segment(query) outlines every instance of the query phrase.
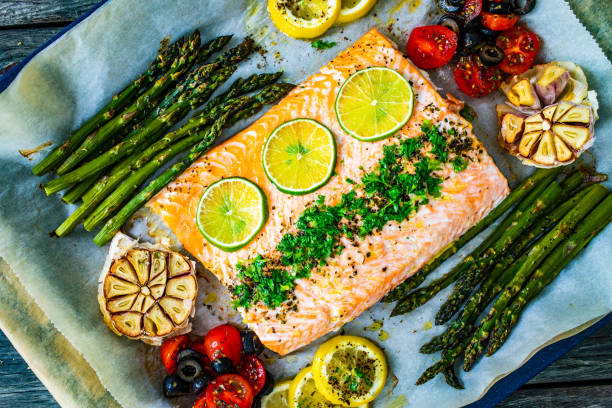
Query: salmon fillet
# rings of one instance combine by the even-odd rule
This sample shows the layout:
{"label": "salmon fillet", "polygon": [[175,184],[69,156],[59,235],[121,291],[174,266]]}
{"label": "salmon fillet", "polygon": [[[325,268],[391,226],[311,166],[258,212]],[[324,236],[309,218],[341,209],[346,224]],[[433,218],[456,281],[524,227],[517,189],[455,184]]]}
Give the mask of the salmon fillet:
{"label": "salmon fillet", "polygon": [[[382,156],[382,148],[394,138],[372,143],[361,142],[344,133],[338,123],[334,111],[334,101],[341,85],[354,71],[373,66],[384,66],[397,70],[411,82],[415,93],[414,115],[400,133],[400,137],[416,137],[422,134],[421,125],[425,119],[442,128],[451,126],[466,133],[473,141],[468,168],[458,173],[447,168],[443,171],[442,196],[420,207],[409,219],[402,222],[388,222],[383,229],[355,242],[346,240],[344,250],[309,278],[298,280],[295,290],[296,307],[286,314],[269,308],[260,302],[247,310],[240,310],[245,321],[257,334],[265,346],[283,355],[295,350],[340,327],[361,314],[481,219],[509,193],[507,182],[481,144],[472,133],[471,126],[456,113],[456,105],[442,98],[420,71],[401,55],[394,43],[373,28],[355,44],[294,89],[289,95],[248,128],[211,150],[148,203],[149,207],[165,221],[186,249],[226,285],[231,287],[238,283],[236,262],[252,259],[260,253],[264,258],[272,254],[284,234],[295,231],[295,222],[306,207],[320,195],[325,196],[325,204],[332,205],[339,203],[343,194],[354,188],[345,179],[360,180],[364,173],[374,170]],[[286,121],[302,117],[315,119],[329,128],[336,137],[338,157],[335,176],[323,188],[304,196],[291,196],[280,192],[266,177],[261,161],[262,148],[266,139],[275,128]],[[206,187],[222,177],[243,176],[259,185],[268,197],[269,218],[262,230],[248,245],[233,253],[225,252],[211,245],[200,233],[195,223],[197,204]]]}

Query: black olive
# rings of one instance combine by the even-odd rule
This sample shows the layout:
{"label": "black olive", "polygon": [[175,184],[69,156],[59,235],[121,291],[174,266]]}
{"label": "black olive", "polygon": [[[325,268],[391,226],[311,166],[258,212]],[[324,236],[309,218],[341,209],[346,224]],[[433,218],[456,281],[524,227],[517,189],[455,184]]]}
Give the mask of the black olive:
{"label": "black olive", "polygon": [[243,350],[245,354],[250,355],[259,355],[264,349],[263,345],[257,336],[253,331],[249,330],[241,331],[241,335]]}
{"label": "black olive", "polygon": [[499,2],[493,1],[488,1],[484,6],[484,11],[494,14],[506,15],[511,13],[512,6],[509,0],[504,0]]}
{"label": "black olive", "polygon": [[480,33],[474,30],[470,30],[465,32],[461,39],[460,43],[461,55],[468,55],[476,51],[484,44],[483,39]]}
{"label": "black olive", "polygon": [[462,19],[458,16],[451,14],[445,14],[437,21],[437,25],[440,25],[450,29],[450,30],[454,32],[458,35],[461,33],[463,27],[463,23]]}
{"label": "black olive", "polygon": [[536,0],[511,0],[512,10],[513,13],[519,15],[524,15],[530,13],[535,8],[536,4]]}
{"label": "black olive", "polygon": [[220,357],[212,361],[212,367],[216,373],[221,374],[227,374],[232,372],[234,368],[232,360],[226,357]]}
{"label": "black olive", "polygon": [[263,395],[261,396],[267,395],[271,393],[274,387],[274,383],[275,381],[273,376],[270,372],[266,370],[266,381],[264,385],[260,391],[259,395]]}
{"label": "black olive", "polygon": [[188,383],[182,380],[175,374],[166,377],[164,381],[163,388],[163,394],[168,398],[172,398],[180,396],[189,393],[190,387]]}
{"label": "black olive", "polygon": [[485,65],[489,66],[493,66],[497,65],[503,61],[505,55],[502,49],[496,46],[488,44],[486,44],[481,47],[479,51],[479,55],[481,62]]}
{"label": "black olive", "polygon": [[211,374],[204,372],[201,375],[194,379],[192,383],[191,384],[191,392],[195,394],[198,394],[204,391],[209,384],[214,380],[214,378]]}
{"label": "black olive", "polygon": [[188,357],[195,358],[201,360],[202,360],[202,354],[192,349],[185,349],[181,351],[180,351],[177,357],[176,361],[179,362],[183,359]]}
{"label": "black olive", "polygon": [[254,398],[251,408],[261,408],[261,397],[262,396],[258,395]]}
{"label": "black olive", "polygon": [[196,378],[201,375],[203,370],[203,366],[201,358],[197,357],[185,357],[178,362],[177,369],[177,375],[184,381],[188,382],[192,382]]}
{"label": "black olive", "polygon": [[444,11],[450,13],[456,12],[462,9],[465,4],[465,0],[439,0],[438,3],[440,8]]}

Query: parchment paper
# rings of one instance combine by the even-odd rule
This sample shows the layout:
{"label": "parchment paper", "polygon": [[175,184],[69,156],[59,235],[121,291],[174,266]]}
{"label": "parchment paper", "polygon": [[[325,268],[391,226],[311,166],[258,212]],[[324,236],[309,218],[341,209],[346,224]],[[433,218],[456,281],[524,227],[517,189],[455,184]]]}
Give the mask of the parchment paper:
{"label": "parchment paper", "polygon": [[[248,32],[269,52],[251,59],[238,73],[252,72],[257,65],[266,70],[284,69],[288,78],[298,83],[375,25],[403,46],[411,28],[431,21],[427,14],[433,9],[433,1],[381,0],[369,17],[349,26],[330,30],[324,37],[339,44],[327,51],[314,50],[308,42],[288,39],[272,26],[265,12],[265,1],[141,0],[123,1],[113,0],[35,58],[0,98],[0,256],[4,258],[33,299],[96,371],[103,385],[125,407],[166,407],[170,404],[160,396],[162,373],[156,349],[115,336],[103,324],[96,300],[96,281],[106,253],[91,242],[92,234],[79,230],[62,240],[48,236],[73,209],[61,203],[59,196],[48,198],[37,187],[40,180],[31,174],[32,163],[20,156],[16,150],[35,147],[49,140],[60,141],[148,65],[161,38],[171,33],[175,38],[199,26],[205,38],[228,33],[236,34],[235,42]],[[387,351],[393,374],[385,391],[375,407],[427,406],[454,407],[476,400],[494,380],[519,367],[532,352],[551,340],[612,310],[612,282],[608,257],[612,239],[612,227],[605,230],[528,309],[506,345],[494,357],[482,359],[469,374],[461,373],[467,389],[459,392],[448,387],[440,377],[419,388],[412,385],[421,372],[440,357],[420,355],[417,348],[444,328],[430,326],[435,312],[449,292],[449,288],[416,312],[389,320],[390,306],[377,305],[343,329],[347,332],[377,339],[379,332],[365,330],[376,320],[383,320],[383,329],[390,337],[380,343]],[[611,172],[612,90],[612,66],[563,0],[548,0],[524,20],[542,37],[541,60],[572,60],[585,68],[592,87],[599,92],[601,108],[596,130],[599,137],[589,156],[598,162],[598,171]],[[531,171],[497,147],[493,97],[469,102],[480,115],[474,129],[512,185]],[[240,319],[227,306],[225,292],[209,274],[200,281],[199,309],[194,324],[194,332],[201,334],[221,321]],[[310,360],[319,342],[277,362],[272,358],[266,361],[277,378],[291,377]],[[433,80],[441,87],[461,98],[447,72],[433,73]],[[457,256],[438,271],[438,275],[457,262]]]}

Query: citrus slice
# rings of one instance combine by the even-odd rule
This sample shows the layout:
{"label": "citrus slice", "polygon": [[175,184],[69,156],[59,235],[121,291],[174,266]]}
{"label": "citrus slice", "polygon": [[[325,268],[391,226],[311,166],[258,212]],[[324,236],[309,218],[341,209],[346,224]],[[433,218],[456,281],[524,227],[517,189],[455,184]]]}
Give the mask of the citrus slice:
{"label": "citrus slice", "polygon": [[263,397],[261,401],[261,408],[289,408],[289,389],[292,382],[291,380],[286,380],[275,385],[271,393]]}
{"label": "citrus slice", "polygon": [[279,30],[292,37],[297,38],[314,38],[320,36],[332,26],[336,21],[340,13],[341,5],[341,0],[311,0],[307,1],[295,0],[268,0],[268,11],[273,22]]}
{"label": "citrus slice", "polygon": [[220,180],[212,184],[206,189],[199,202],[196,215],[196,222],[200,231],[210,243],[225,251],[231,252],[243,247],[259,232],[267,220],[268,214],[267,200],[261,189],[254,183],[246,179],[238,177],[233,177]]}
{"label": "citrus slice", "polygon": [[289,194],[300,195],[314,191],[326,184],[333,174],[336,162],[336,146],[334,136],[328,128],[316,121],[302,118],[289,121],[276,128],[268,138],[264,146],[262,154],[263,167],[269,179],[281,191]]}
{"label": "citrus slice", "polygon": [[414,103],[414,94],[409,81],[396,71],[385,67],[372,67],[358,71],[349,77],[341,87],[336,99],[335,108],[338,122],[346,133],[361,141],[377,141],[392,135],[404,126],[411,117]]}
{"label": "citrus slice", "polygon": [[336,22],[340,24],[344,24],[349,23],[358,19],[366,15],[374,6],[377,2],[377,0],[341,0],[341,9],[340,13]]}
{"label": "citrus slice", "polygon": [[[315,384],[313,377],[312,367],[308,366],[298,373],[298,374],[291,383],[289,387],[288,399],[289,403],[289,408],[302,408],[306,407],[311,408],[342,408],[342,405],[335,404],[326,399],[318,390]],[[368,404],[367,403],[359,407],[362,408],[367,408]]]}
{"label": "citrus slice", "polygon": [[353,336],[337,336],[320,346],[315,355],[312,370],[314,381],[319,392],[328,400],[340,405],[352,407],[358,407],[375,399],[383,389],[387,376],[387,362],[382,350],[372,342],[364,338]]}

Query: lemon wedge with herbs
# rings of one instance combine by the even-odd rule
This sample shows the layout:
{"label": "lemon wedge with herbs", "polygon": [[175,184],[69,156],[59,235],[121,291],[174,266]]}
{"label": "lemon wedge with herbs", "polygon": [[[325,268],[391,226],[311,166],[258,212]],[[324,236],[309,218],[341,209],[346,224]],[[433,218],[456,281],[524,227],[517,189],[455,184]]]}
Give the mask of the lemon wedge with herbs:
{"label": "lemon wedge with herbs", "polygon": [[299,0],[268,0],[268,11],[273,22],[278,29],[288,35],[295,38],[314,38],[320,36],[332,26],[336,21],[340,13],[341,7],[341,0],[311,0],[307,1]]}
{"label": "lemon wedge with herbs", "polygon": [[320,346],[315,355],[312,368],[313,379],[319,392],[328,400],[336,404],[351,407],[359,407],[372,401],[379,395],[385,384],[388,370],[386,359],[382,350],[371,341],[361,337],[353,336],[337,336]]}
{"label": "lemon wedge with herbs", "polygon": [[328,128],[315,120],[302,118],[293,120],[285,123],[276,128],[268,138],[264,146],[262,154],[263,167],[269,179],[280,191],[294,195],[302,195],[316,190],[328,182],[334,171],[336,160],[336,146],[334,136]]}
{"label": "lemon wedge with herbs", "polygon": [[344,24],[352,22],[366,15],[374,6],[378,0],[341,0],[341,9],[340,13],[336,22],[339,24]]}
{"label": "lemon wedge with herbs", "polygon": [[[299,373],[290,384],[288,394],[289,408],[302,408],[306,407],[311,408],[342,408],[344,405],[334,404],[325,398],[316,387],[313,377],[312,367],[308,366]],[[367,403],[360,406],[360,408],[369,408]]]}
{"label": "lemon wedge with herbs", "polygon": [[336,115],[340,125],[346,133],[361,141],[377,141],[393,135],[405,125],[412,115],[414,102],[414,93],[408,80],[395,70],[383,67],[371,67],[356,72],[347,79],[340,89],[335,104]]}
{"label": "lemon wedge with herbs", "polygon": [[225,251],[231,252],[241,248],[254,238],[266,222],[268,215],[268,207],[265,195],[257,185],[246,179],[238,177],[233,177],[220,180],[210,185],[203,194],[198,205],[196,216],[196,223],[203,236],[212,244]]}
{"label": "lemon wedge with herbs", "polygon": [[287,380],[276,384],[270,394],[263,396],[261,403],[261,408],[289,408],[289,390],[292,382],[291,380]]}

